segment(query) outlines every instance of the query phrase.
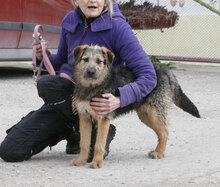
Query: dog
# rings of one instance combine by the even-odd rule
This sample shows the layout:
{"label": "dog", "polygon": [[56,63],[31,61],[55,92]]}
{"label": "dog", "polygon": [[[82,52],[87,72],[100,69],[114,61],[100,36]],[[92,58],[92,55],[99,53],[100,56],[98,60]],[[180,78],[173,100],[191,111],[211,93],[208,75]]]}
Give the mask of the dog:
{"label": "dog", "polygon": [[174,75],[169,70],[161,68],[155,67],[157,75],[157,85],[151,93],[139,101],[122,108],[119,108],[112,112],[104,116],[99,116],[91,109],[90,104],[91,98],[96,97],[100,97],[104,93],[111,93],[117,97],[118,91],[117,87],[120,87],[129,83],[135,81],[135,77],[131,70],[127,66],[117,67],[112,66],[114,55],[111,51],[103,47],[83,45],[75,48],[73,51],[75,61],[72,67],[76,83],[76,87],[74,91],[72,103],[73,111],[77,111],[80,121],[80,154],[78,158],[71,161],[73,165],[77,166],[80,165],[84,165],[87,161],[90,149],[90,144],[92,128],[92,122],[96,123],[98,127],[93,160],[90,164],[90,168],[99,168],[103,166],[103,158],[105,151],[106,140],[110,124],[110,120],[134,110],[136,111],[140,120],[149,127],[154,130],[158,137],[158,144],[155,150],[148,153],[151,158],[163,158],[168,136],[168,126],[167,113],[170,106],[173,103],[180,108],[196,117],[200,117],[198,109],[183,92]]}

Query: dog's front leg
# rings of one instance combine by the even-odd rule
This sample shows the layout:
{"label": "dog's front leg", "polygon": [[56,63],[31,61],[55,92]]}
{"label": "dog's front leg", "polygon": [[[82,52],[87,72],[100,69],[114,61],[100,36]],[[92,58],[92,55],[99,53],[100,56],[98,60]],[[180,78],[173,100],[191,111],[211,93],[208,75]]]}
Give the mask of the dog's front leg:
{"label": "dog's front leg", "polygon": [[105,119],[101,119],[99,120],[98,121],[98,130],[96,140],[94,152],[94,156],[92,161],[90,165],[91,168],[97,168],[97,167],[101,168],[103,164],[103,157],[105,153],[105,151],[106,141],[109,129],[110,123],[110,121]]}
{"label": "dog's front leg", "polygon": [[90,145],[92,129],[92,124],[91,119],[86,116],[82,114],[79,114],[80,122],[80,154],[78,158],[71,161],[72,165],[78,166],[79,165],[84,165],[87,161],[90,149]]}

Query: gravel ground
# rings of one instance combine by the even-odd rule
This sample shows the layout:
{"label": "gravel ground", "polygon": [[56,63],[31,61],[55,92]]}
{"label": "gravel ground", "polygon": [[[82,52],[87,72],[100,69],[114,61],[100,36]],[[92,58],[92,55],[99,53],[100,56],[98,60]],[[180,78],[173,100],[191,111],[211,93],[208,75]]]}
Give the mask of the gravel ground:
{"label": "gravel ground", "polygon": [[[0,186],[16,186],[20,187],[33,186],[44,186],[48,187],[61,186],[96,186],[94,187],[108,186],[112,187],[117,186],[139,186],[194,186],[220,186],[220,112],[220,66],[216,66],[202,64],[197,65],[178,63],[173,65],[177,67],[173,71],[187,96],[195,103],[199,110],[202,118],[198,119],[184,112],[180,109],[173,105],[170,111],[169,120],[170,118],[169,137],[165,158],[158,160],[151,159],[147,156],[149,151],[155,148],[157,141],[156,136],[152,130],[143,125],[137,117],[135,113],[130,114],[117,119],[112,122],[117,128],[117,133],[115,138],[111,145],[111,151],[109,155],[105,160],[103,168],[99,169],[90,169],[87,165],[79,167],[74,167],[69,164],[71,160],[74,156],[65,154],[65,148],[66,142],[62,141],[50,150],[48,147],[41,153],[24,162],[16,163],[7,163],[0,159]],[[37,91],[32,78],[32,73],[30,70],[30,64],[18,62],[6,67],[6,63],[0,62],[0,95],[0,142],[5,138],[5,130],[14,124],[30,111],[39,108],[43,102],[37,95]]]}

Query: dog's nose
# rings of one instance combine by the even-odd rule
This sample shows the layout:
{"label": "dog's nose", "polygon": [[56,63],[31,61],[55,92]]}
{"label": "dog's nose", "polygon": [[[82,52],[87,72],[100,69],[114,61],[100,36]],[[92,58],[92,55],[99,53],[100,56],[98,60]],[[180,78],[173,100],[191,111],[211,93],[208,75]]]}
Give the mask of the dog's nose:
{"label": "dog's nose", "polygon": [[94,76],[96,72],[96,70],[94,69],[88,69],[87,72],[88,77],[90,77],[90,78],[94,77]]}

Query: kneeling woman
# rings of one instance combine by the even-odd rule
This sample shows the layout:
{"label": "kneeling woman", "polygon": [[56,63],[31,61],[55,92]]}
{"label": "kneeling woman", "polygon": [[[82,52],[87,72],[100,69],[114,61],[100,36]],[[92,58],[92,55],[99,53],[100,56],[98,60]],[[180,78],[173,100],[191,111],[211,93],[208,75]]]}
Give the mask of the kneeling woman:
{"label": "kneeling woman", "polygon": [[[0,149],[0,157],[6,161],[11,161],[11,162],[27,160],[44,149],[45,147],[54,145],[63,139],[68,140],[66,152],[74,154],[79,152],[79,129],[78,116],[72,115],[71,104],[71,99],[74,87],[71,81],[74,77],[71,71],[71,66],[74,61],[72,52],[75,47],[86,44],[103,46],[112,51],[115,55],[113,65],[117,66],[121,66],[125,64],[132,70],[136,77],[135,81],[124,86],[118,88],[119,94],[117,97],[111,94],[106,94],[101,98],[93,98],[91,102],[91,106],[98,115],[104,115],[111,112],[120,107],[123,107],[140,100],[152,91],[157,82],[155,70],[147,55],[144,51],[129,25],[120,11],[117,4],[111,2],[113,0],[72,0],[76,7],[73,11],[69,12],[62,21],[62,26],[57,54],[50,54],[49,57],[54,68],[60,74],[55,76],[45,76],[40,79],[37,85],[39,96],[43,98],[45,104],[39,109],[30,113],[12,128],[8,132],[7,136],[1,144]],[[109,151],[109,145],[115,134],[115,128],[112,124],[109,131],[106,148],[107,155]],[[94,124],[91,146],[90,159],[92,159],[95,140],[96,129]],[[37,58],[40,62],[42,58],[42,49],[40,44],[34,43],[37,48]]]}

